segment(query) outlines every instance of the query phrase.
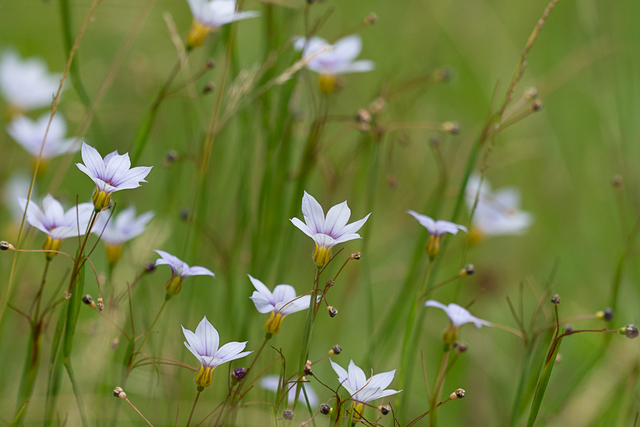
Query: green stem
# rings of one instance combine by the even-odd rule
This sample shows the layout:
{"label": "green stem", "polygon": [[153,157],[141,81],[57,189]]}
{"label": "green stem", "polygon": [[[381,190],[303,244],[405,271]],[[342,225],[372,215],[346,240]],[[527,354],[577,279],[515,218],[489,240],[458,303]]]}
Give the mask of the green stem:
{"label": "green stem", "polygon": [[171,296],[167,295],[162,305],[149,329],[142,342],[133,356],[129,365],[129,369],[133,364],[137,356],[141,351],[151,334],[153,329],[156,324],[166,305]]}
{"label": "green stem", "polygon": [[430,408],[429,415],[430,427],[437,427],[437,406],[444,383],[447,371],[448,361],[451,349],[451,346],[447,345],[443,355],[440,365],[439,370],[434,386],[430,401]]}
{"label": "green stem", "polygon": [[66,369],[67,372],[72,385],[73,390],[76,400],[77,404],[80,414],[83,427],[88,427],[85,410],[82,399],[82,394],[79,389],[71,363],[69,357],[62,357],[62,363]]}

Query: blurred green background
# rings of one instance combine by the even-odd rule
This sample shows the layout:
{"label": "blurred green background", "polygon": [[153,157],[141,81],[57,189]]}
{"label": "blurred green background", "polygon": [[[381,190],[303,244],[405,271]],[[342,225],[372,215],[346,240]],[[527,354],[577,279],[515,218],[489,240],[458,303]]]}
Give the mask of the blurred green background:
{"label": "blurred green background", "polygon": [[[481,318],[516,328],[505,297],[520,302],[520,283],[526,320],[530,317],[555,265],[554,292],[562,295],[561,318],[593,313],[609,305],[616,264],[640,212],[639,183],[640,49],[639,4],[632,2],[558,1],[527,60],[528,66],[514,97],[519,100],[526,87],[536,87],[545,108],[499,134],[485,175],[494,187],[517,186],[522,192],[523,208],[536,218],[527,235],[490,238],[469,249],[466,260],[475,265],[477,274],[437,290],[430,298],[466,305],[484,290],[471,312]],[[121,290],[159,248],[214,271],[217,276],[186,279],[182,293],[170,302],[146,351],[196,366],[184,345],[180,325],[193,330],[205,314],[220,333],[222,342],[249,340],[248,350],[257,350],[262,341],[264,316],[257,314],[249,298],[253,289],[246,275],[250,273],[272,288],[279,283],[292,284],[300,294],[311,288],[314,272],[311,241],[289,223],[289,206],[303,194],[295,194],[295,175],[314,114],[307,87],[315,88],[316,74],[300,72],[292,103],[292,159],[283,193],[270,195],[264,213],[279,203],[281,216],[259,225],[259,199],[269,130],[261,119],[262,102],[253,102],[216,136],[207,181],[207,208],[202,231],[194,237],[194,224],[181,220],[181,212],[192,214],[202,140],[220,88],[228,88],[242,70],[253,70],[266,60],[265,2],[245,1],[242,9],[263,11],[263,17],[239,22],[234,60],[225,86],[221,86],[227,29],[209,37],[208,42],[189,56],[189,67],[194,74],[212,57],[217,66],[195,82],[198,95],[209,81],[217,85],[213,93],[192,99],[185,88],[173,93],[163,104],[139,164],[155,166],[145,185],[113,196],[120,207],[134,204],[139,212],[156,211],[147,233],[127,246],[113,277]],[[326,0],[307,8],[312,21],[332,11],[317,34],[331,41],[346,34],[374,11],[380,21],[359,31],[364,43],[360,58],[376,61],[376,71],[344,76],[344,88],[332,96],[329,115],[352,117],[387,88],[445,67],[452,71],[452,80],[404,92],[386,104],[380,123],[457,121],[462,128],[458,136],[440,132],[449,177],[439,218],[449,219],[468,153],[488,114],[500,102],[527,39],[547,3],[543,1],[476,0],[404,1]],[[377,373],[399,368],[405,316],[391,320],[401,325],[391,339],[379,343],[377,331],[404,282],[415,246],[425,235],[406,209],[424,213],[439,178],[429,139],[437,131],[412,129],[388,133],[380,144],[371,220],[359,231],[364,240],[345,243],[343,255],[363,249],[364,261],[349,263],[327,298],[340,312],[334,319],[320,312],[311,348],[312,360],[320,359],[336,343],[344,352],[332,359],[346,368],[350,358],[367,372]],[[541,411],[539,425],[597,426],[632,425],[638,406],[636,342],[616,338],[593,366],[586,363],[602,347],[602,336],[585,334],[566,338]],[[178,57],[163,17],[170,13],[184,41],[192,19],[186,0],[156,1],[101,104],[84,140],[102,153],[130,150],[141,119]],[[443,387],[446,395],[460,386],[468,391],[466,399],[444,405],[438,414],[441,425],[497,426],[508,425],[525,349],[517,337],[499,329],[466,327],[460,335],[470,348],[455,364]],[[331,121],[323,131],[315,165],[305,187],[326,209],[347,199],[355,221],[368,213],[371,142],[351,122]],[[118,385],[122,348],[111,349],[118,332],[92,311],[83,306],[73,358],[91,425],[109,425],[114,404],[110,391]],[[0,2],[0,49],[15,47],[23,57],[41,55],[55,72],[62,71],[66,60],[57,0]],[[80,75],[90,99],[96,95],[117,52],[147,1],[104,0],[90,23],[77,55]],[[125,388],[131,401],[157,426],[173,424],[178,406],[182,425],[195,395],[193,372],[169,366],[136,368]],[[0,415],[10,423],[25,355],[28,324],[20,315],[8,309],[0,351]],[[88,201],[94,184],[64,158],[53,159],[36,182],[40,198],[57,176],[65,176],[54,195],[70,206],[77,196]],[[278,38],[283,42],[276,58],[276,75],[290,64],[295,54],[286,40],[305,33],[303,0],[274,2]],[[161,267],[138,285],[131,299],[139,333],[147,329],[163,300],[168,268]],[[612,328],[638,322],[638,252],[634,248],[626,259]],[[31,302],[41,276],[42,255],[21,255],[10,303],[20,308]],[[435,377],[446,318],[434,310],[427,315],[420,343],[430,381]],[[289,374],[295,372],[305,313],[285,319],[282,332],[269,343],[287,355]],[[31,158],[4,131],[0,133],[0,182],[6,182],[17,170],[31,171]],[[50,343],[57,313],[48,324],[40,373],[25,425],[41,425]],[[451,238],[435,283],[455,275],[461,267],[466,234]],[[227,368],[218,368],[213,386],[202,396],[194,419],[199,420],[225,397]],[[405,398],[410,420],[429,408],[416,356],[413,383]],[[59,108],[74,132],[86,110],[69,80]],[[58,407],[61,420],[68,413],[68,425],[81,425],[67,378]],[[262,406],[248,406],[240,412],[237,425],[266,425],[268,413]],[[89,0],[70,1],[74,34],[91,6]],[[2,239],[14,242],[18,231],[5,205],[1,213]],[[314,367],[314,375],[336,388],[337,380],[327,360]],[[58,256],[50,274],[49,292],[71,266]],[[13,256],[1,254],[2,292],[6,290]],[[144,425],[131,408],[123,407],[119,415],[121,422]],[[44,237],[32,229],[22,247],[39,248]],[[107,272],[101,244],[92,257],[99,273]],[[273,402],[273,395],[255,389],[247,400]],[[605,327],[602,321],[588,319],[573,326],[597,329]],[[264,366],[278,354],[268,347],[257,365]],[[374,326],[369,321],[367,285],[372,288]],[[615,190],[610,182],[617,173],[625,179],[623,189]],[[168,166],[164,159],[169,149],[178,152],[179,160]],[[541,326],[551,321],[551,304],[546,305]],[[96,297],[95,280],[90,279],[84,289]],[[323,401],[332,395],[311,381]],[[125,312],[111,313],[104,312],[122,324]],[[300,408],[294,423],[308,419]],[[229,104],[229,93],[222,97],[222,112]],[[62,249],[74,253],[73,238]],[[338,263],[331,266],[327,279],[338,271]],[[460,223],[469,224],[466,210]],[[233,365],[249,365],[249,358]]]}

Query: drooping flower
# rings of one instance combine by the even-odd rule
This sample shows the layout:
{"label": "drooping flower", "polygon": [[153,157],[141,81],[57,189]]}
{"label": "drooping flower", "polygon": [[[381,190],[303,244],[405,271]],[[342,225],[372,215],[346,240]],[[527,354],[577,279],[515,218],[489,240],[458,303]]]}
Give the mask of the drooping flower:
{"label": "drooping flower", "polygon": [[440,252],[441,239],[444,234],[449,233],[455,235],[460,230],[468,232],[466,227],[448,221],[440,220],[436,221],[427,216],[419,214],[412,210],[406,211],[421,223],[420,224],[428,230],[429,234],[429,239],[426,246],[426,251],[430,258],[435,258]]}
{"label": "drooping flower", "polygon": [[347,241],[362,238],[356,232],[364,225],[370,215],[370,213],[360,220],[347,225],[351,212],[347,205],[346,201],[332,207],[327,213],[326,218],[323,210],[320,204],[310,195],[305,190],[302,202],[302,211],[305,222],[304,223],[297,218],[292,218],[291,222],[298,228],[314,240],[316,247],[313,258],[317,265],[321,267],[328,263],[331,258],[331,248],[336,245]]}
{"label": "drooping flower", "polygon": [[94,233],[100,236],[102,240],[106,243],[106,251],[107,261],[111,264],[115,264],[122,257],[122,247],[125,242],[134,238],[143,233],[147,224],[153,218],[154,213],[150,211],[143,214],[136,218],[136,212],[135,207],[130,206],[113,218],[109,219],[109,214],[106,212],[100,215],[93,229]]}
{"label": "drooping flower", "polygon": [[172,276],[166,284],[166,291],[168,296],[175,296],[180,292],[184,278],[197,275],[208,275],[212,277],[216,277],[214,273],[204,267],[198,266],[191,267],[180,259],[162,250],[156,250],[155,252],[162,257],[156,261],[155,265],[169,265],[172,273]]}
{"label": "drooping flower", "polygon": [[240,20],[260,16],[259,12],[254,11],[236,12],[236,0],[187,0],[193,15],[193,24],[187,38],[187,45],[188,49],[196,48],[202,44],[210,31],[214,30],[223,25]]}
{"label": "drooping flower", "polygon": [[429,300],[425,302],[425,306],[430,307],[434,307],[442,309],[448,317],[450,322],[449,327],[445,332],[443,336],[443,341],[447,344],[453,344],[456,342],[459,329],[461,326],[467,323],[473,323],[479,330],[483,325],[488,326],[493,326],[490,322],[478,318],[470,314],[470,312],[464,308],[454,303],[450,303],[448,306],[434,300]]}
{"label": "drooping flower", "polygon": [[298,37],[294,39],[294,49],[303,51],[302,55],[304,59],[310,57],[306,66],[307,68],[320,74],[319,88],[323,93],[328,94],[332,93],[335,87],[336,76],[342,74],[358,72],[365,72],[373,70],[375,66],[374,62],[369,60],[356,60],[362,49],[362,41],[359,35],[351,35],[338,40],[332,45],[322,38],[315,36],[308,40],[303,37]]}
{"label": "drooping flower", "polygon": [[19,54],[11,49],[3,53],[0,59],[0,90],[3,96],[10,106],[18,112],[30,110],[50,105],[58,89],[62,73],[50,74],[44,60],[36,56],[25,60],[21,59]]}
{"label": "drooping flower", "polygon": [[214,369],[220,365],[249,355],[251,351],[242,351],[245,349],[247,342],[230,342],[219,348],[219,334],[205,316],[196,329],[195,333],[182,327],[186,340],[184,343],[187,348],[200,362],[200,368],[195,379],[197,386],[202,388],[210,386],[212,382]]}
{"label": "drooping flower", "polygon": [[[90,220],[93,208],[92,203],[83,203],[73,207],[65,212],[61,204],[52,195],[47,195],[44,199],[42,205],[42,210],[32,201],[27,205],[27,200],[22,198],[18,200],[22,209],[27,211],[26,219],[30,225],[47,234],[47,238],[43,247],[44,250],[52,250],[59,251],[63,239],[80,235],[84,235]],[[47,257],[50,259],[57,255],[54,253],[47,253]]]}
{"label": "drooping flower", "polygon": [[465,195],[466,203],[471,213],[478,195],[478,201],[473,215],[470,236],[471,243],[476,243],[485,236],[504,235],[520,235],[525,233],[533,222],[533,217],[530,213],[519,210],[520,202],[520,192],[515,188],[506,188],[493,192],[489,183],[486,179],[482,180],[482,185],[478,193],[478,189],[481,184],[481,178],[477,174],[470,177],[466,187]]}
{"label": "drooping flower", "polygon": [[261,313],[270,313],[268,318],[264,326],[265,331],[269,334],[274,335],[279,333],[284,317],[290,314],[300,311],[308,309],[311,296],[307,295],[300,297],[296,297],[296,291],[292,286],[283,284],[277,285],[274,289],[273,293],[259,280],[249,275],[251,281],[256,290],[250,298],[254,303],[257,310]]}
{"label": "drooping flower", "polygon": [[[260,379],[260,386],[265,389],[270,391],[277,392],[278,388],[280,385],[280,378],[276,375],[268,375]],[[307,395],[309,405],[313,408],[318,404],[318,398],[316,393],[312,387],[307,383],[303,383],[303,387]],[[296,395],[297,386],[295,382],[289,382],[286,386],[288,390],[288,402],[289,406],[293,405]],[[305,402],[304,392],[301,388],[298,398],[299,402]]]}
{"label": "drooping flower", "polygon": [[[11,137],[33,156],[38,157],[49,120],[50,114],[46,113],[37,120],[34,121],[27,117],[21,116],[14,118],[7,128],[7,130]],[[69,152],[77,151],[81,146],[75,138],[65,138],[67,127],[64,119],[59,112],[53,117],[42,153],[42,159],[48,159]]]}
{"label": "drooping flower", "polygon": [[118,154],[117,150],[107,155],[103,159],[96,149],[83,142],[82,147],[82,157],[84,164],[80,163],[76,163],[77,167],[92,179],[96,185],[96,189],[93,194],[92,199],[96,211],[98,212],[105,209],[109,206],[111,193],[126,189],[133,189],[139,187],[141,182],[147,182],[144,178],[148,175],[153,167],[135,167],[131,168],[131,162],[128,153],[121,155]]}
{"label": "drooping flower", "polygon": [[374,400],[396,394],[402,391],[390,390],[385,390],[393,380],[395,374],[395,370],[374,375],[368,380],[363,370],[354,364],[352,359],[348,367],[348,372],[336,363],[330,360],[332,366],[337,375],[340,383],[350,394],[350,398],[354,403],[355,416],[362,418],[364,404]]}

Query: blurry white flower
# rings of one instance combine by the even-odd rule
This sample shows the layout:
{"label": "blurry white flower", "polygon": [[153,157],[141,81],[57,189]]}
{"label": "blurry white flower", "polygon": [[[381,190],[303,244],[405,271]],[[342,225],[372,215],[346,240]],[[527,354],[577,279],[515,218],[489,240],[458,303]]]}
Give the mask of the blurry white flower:
{"label": "blurry white flower", "polygon": [[530,213],[519,210],[520,202],[520,192],[514,188],[506,188],[493,192],[490,185],[485,178],[482,182],[482,186],[478,194],[481,178],[476,174],[469,178],[466,188],[465,197],[470,213],[478,195],[478,202],[473,216],[470,237],[475,242],[483,236],[500,235],[520,235],[525,233],[533,222],[533,217]]}
{"label": "blurry white flower", "polygon": [[[16,204],[16,200],[21,199],[26,199],[28,196],[31,180],[30,176],[23,172],[20,172],[13,175],[8,181],[5,186],[4,199],[5,206],[11,211],[11,215],[14,222],[19,225],[22,221],[24,211],[19,204]],[[37,194],[36,188],[34,183],[34,188],[32,192],[32,199],[36,199],[35,194]]]}
{"label": "blurry white flower", "polygon": [[196,329],[195,333],[182,327],[183,332],[187,341],[184,343],[187,348],[199,361],[201,365],[195,379],[196,384],[200,387],[208,387],[212,382],[214,369],[220,365],[249,355],[251,351],[242,351],[246,346],[247,342],[230,342],[219,348],[219,334],[205,316]]}
{"label": "blurry white flower", "polygon": [[266,332],[273,335],[279,333],[284,317],[290,314],[307,309],[310,303],[310,294],[297,298],[295,289],[292,286],[284,284],[277,285],[274,289],[273,293],[259,280],[249,275],[251,281],[256,290],[250,298],[254,303],[257,310],[261,313],[270,313],[270,314],[264,326]]}
{"label": "blurry white flower", "polygon": [[105,212],[100,215],[92,231],[102,239],[107,244],[107,259],[110,264],[115,264],[121,257],[123,243],[136,237],[143,233],[147,224],[154,217],[154,212],[147,212],[136,218],[136,212],[135,207],[132,206],[122,211],[116,216],[109,219],[109,213]]}
{"label": "blurry white flower", "polygon": [[478,318],[470,314],[468,310],[454,303],[449,304],[448,306],[434,300],[429,300],[425,302],[425,306],[430,307],[434,307],[442,309],[446,314],[450,321],[449,327],[445,332],[443,336],[443,341],[447,344],[454,344],[456,341],[459,328],[466,323],[474,323],[479,330],[483,325],[488,326],[494,326],[489,322]]}
{"label": "blurry white flower", "polygon": [[338,377],[340,384],[350,393],[351,397],[355,404],[355,415],[362,418],[364,404],[374,400],[396,394],[402,391],[391,390],[384,390],[389,386],[393,379],[395,374],[395,370],[374,375],[368,380],[363,370],[354,364],[352,359],[348,367],[348,372],[336,363],[330,360],[332,366]]}
{"label": "blurry white flower", "polygon": [[139,187],[141,182],[147,182],[144,178],[148,175],[153,167],[135,167],[131,168],[131,162],[128,153],[120,155],[115,151],[107,155],[103,159],[96,149],[83,142],[82,147],[82,159],[84,163],[76,163],[77,167],[91,178],[97,186],[92,198],[96,212],[107,208],[109,205],[111,193],[125,189],[133,189]]}
{"label": "blurry white flower", "polygon": [[[37,120],[34,121],[27,117],[21,116],[14,118],[7,128],[7,130],[11,137],[33,156],[38,157],[49,120],[50,114],[46,113]],[[76,139],[72,138],[65,138],[67,128],[64,119],[60,112],[53,117],[42,153],[42,159],[48,159],[69,152],[80,150],[80,145]]]}
{"label": "blurry white flower", "polygon": [[155,265],[169,265],[172,273],[171,279],[167,282],[166,286],[167,294],[171,296],[177,295],[181,289],[183,279],[187,277],[198,275],[208,275],[212,277],[216,277],[214,273],[204,267],[198,266],[191,267],[180,259],[162,250],[155,250],[156,253],[162,257],[156,261]]}
{"label": "blurry white flower", "polygon": [[193,24],[187,39],[187,48],[193,48],[198,47],[203,43],[206,36],[210,31],[226,24],[240,20],[259,16],[259,12],[254,11],[236,12],[236,0],[187,0],[194,18]]}
{"label": "blurry white flower", "polygon": [[[265,389],[270,391],[277,392],[280,382],[280,378],[276,375],[268,375],[260,379],[260,386]],[[306,381],[303,385],[307,395],[309,404],[313,409],[318,403],[318,399],[317,395],[311,386]],[[295,394],[297,387],[296,382],[287,382],[288,394],[288,404],[291,406],[295,400]],[[302,402],[306,401],[303,390],[300,390],[298,400]]]}
{"label": "blurry white flower", "polygon": [[374,62],[369,60],[356,60],[362,49],[362,41],[359,35],[351,35],[338,40],[332,45],[322,38],[315,36],[308,40],[303,37],[298,37],[294,38],[294,48],[297,50],[303,50],[303,59],[310,57],[306,66],[307,68],[320,74],[319,88],[323,93],[328,94],[332,93],[335,87],[335,75],[358,72],[365,72],[373,70],[375,66]]}
{"label": "blurry white flower", "polygon": [[329,262],[331,258],[331,248],[336,245],[347,241],[362,238],[357,232],[364,224],[370,215],[369,213],[365,218],[347,225],[351,212],[347,205],[346,201],[340,204],[333,206],[328,212],[325,218],[323,209],[319,203],[310,195],[305,190],[302,202],[302,210],[305,223],[297,218],[291,219],[291,222],[298,228],[314,240],[316,247],[313,257],[318,266],[322,266]]}
{"label": "blurry white flower", "polygon": [[449,233],[455,235],[460,230],[467,232],[467,228],[463,226],[448,221],[440,220],[436,221],[427,216],[419,214],[412,210],[406,211],[421,223],[420,224],[428,230],[430,236],[426,248],[427,254],[432,258],[436,257],[440,251],[440,246],[442,235]]}
{"label": "blurry white flower", "polygon": [[[47,195],[44,199],[42,205],[42,210],[32,201],[27,205],[27,200],[21,198],[18,200],[22,209],[27,211],[26,219],[30,225],[38,229],[47,234],[47,239],[44,245],[43,249],[48,250],[59,250],[63,239],[80,235],[84,235],[92,214],[93,208],[92,203],[83,203],[73,207],[65,212],[61,204],[52,195]],[[46,255],[53,259],[54,252]]]}
{"label": "blurry white flower", "polygon": [[21,111],[25,111],[50,105],[58,89],[62,73],[49,74],[47,66],[43,59],[36,57],[22,60],[17,52],[9,50],[3,53],[0,59],[0,91],[9,105]]}

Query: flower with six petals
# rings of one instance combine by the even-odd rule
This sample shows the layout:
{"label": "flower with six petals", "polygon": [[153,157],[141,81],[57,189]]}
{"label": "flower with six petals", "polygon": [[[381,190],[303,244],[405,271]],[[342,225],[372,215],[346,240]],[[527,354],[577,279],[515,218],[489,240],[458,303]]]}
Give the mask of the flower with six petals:
{"label": "flower with six petals", "polygon": [[156,250],[155,252],[162,257],[156,261],[155,265],[169,265],[172,273],[172,276],[166,285],[166,291],[168,297],[177,295],[180,292],[184,278],[196,275],[208,275],[212,277],[216,277],[214,273],[204,267],[198,266],[191,267],[180,259],[162,250]]}
{"label": "flower with six petals", "polygon": [[253,11],[248,11],[242,12],[236,11],[236,0],[187,0],[194,18],[192,27],[187,38],[187,48],[192,49],[202,45],[208,33],[223,25],[240,20],[259,16],[259,12]]}
{"label": "flower with six petals", "polygon": [[470,314],[470,312],[464,308],[454,303],[450,303],[448,306],[434,300],[429,300],[425,302],[425,306],[430,307],[434,307],[442,309],[448,316],[450,322],[449,327],[445,332],[443,336],[443,341],[447,344],[453,344],[456,342],[459,329],[461,326],[467,323],[473,323],[479,330],[483,325],[488,326],[494,326],[489,322],[478,318]]}
{"label": "flower with six petals", "polygon": [[331,248],[336,245],[347,241],[362,238],[356,232],[364,225],[370,215],[369,213],[362,219],[347,225],[351,212],[347,205],[346,201],[332,207],[327,213],[326,218],[323,210],[320,204],[310,195],[305,190],[302,202],[302,211],[305,222],[304,223],[296,217],[290,220],[298,228],[314,240],[316,247],[313,258],[317,265],[321,267],[328,263],[331,258]]}
{"label": "flower with six petals", "polygon": [[[34,121],[27,117],[21,116],[15,117],[7,128],[8,134],[35,158],[39,155],[45,133],[49,122],[50,114],[46,113],[37,120]],[[64,118],[58,113],[52,118],[44,147],[42,151],[42,159],[48,159],[69,152],[73,152],[80,149],[80,145],[76,139],[72,138],[65,138],[67,127]]]}
{"label": "flower with six petals", "polygon": [[440,220],[436,221],[427,216],[419,214],[412,210],[406,211],[421,223],[420,224],[428,230],[429,234],[429,239],[426,246],[426,251],[430,258],[435,258],[440,252],[441,239],[444,234],[449,233],[455,235],[460,230],[466,232],[468,231],[466,227],[448,221]]}
{"label": "flower with six petals", "polygon": [[135,207],[130,206],[113,218],[109,219],[109,214],[106,212],[99,216],[93,229],[94,233],[100,236],[102,240],[106,243],[107,248],[106,253],[109,264],[115,264],[122,257],[122,246],[125,242],[138,236],[144,232],[146,226],[155,214],[152,212],[147,212],[136,218],[136,212]]}

